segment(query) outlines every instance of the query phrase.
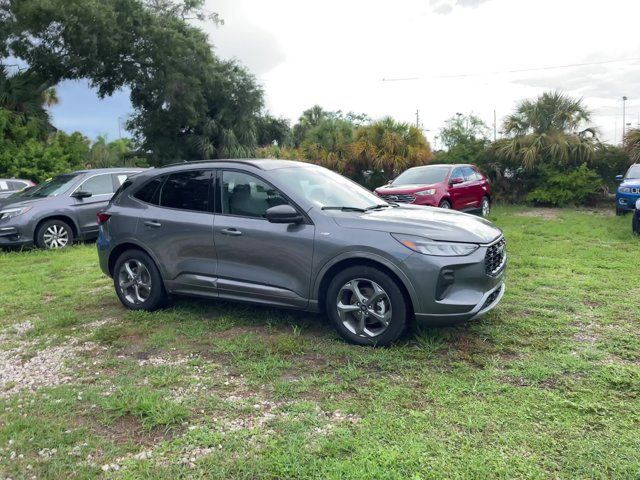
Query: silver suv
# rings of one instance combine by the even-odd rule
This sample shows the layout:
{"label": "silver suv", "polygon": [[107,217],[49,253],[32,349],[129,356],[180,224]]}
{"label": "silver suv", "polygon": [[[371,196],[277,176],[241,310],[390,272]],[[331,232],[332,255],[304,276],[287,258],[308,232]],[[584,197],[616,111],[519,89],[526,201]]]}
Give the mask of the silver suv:
{"label": "silver suv", "polygon": [[76,239],[85,239],[96,238],[98,231],[96,213],[107,206],[115,191],[130,175],[143,171],[140,169],[105,169],[83,170],[57,176],[43,183],[0,200],[0,247],[13,247],[35,245],[41,248],[52,249],[63,248],[71,244]]}
{"label": "silver suv", "polygon": [[125,182],[105,211],[99,213],[100,228],[97,246],[102,270],[114,279],[115,291],[126,308],[152,310],[163,306],[170,295],[189,295],[243,301],[258,304],[326,312],[342,337],[356,344],[388,345],[404,332],[409,320],[415,318],[434,325],[474,319],[496,306],[503,295],[506,258],[505,241],[500,230],[487,220],[467,214],[442,209],[385,202],[357,184],[329,170],[306,163],[277,160],[228,160],[187,163],[147,171]]}

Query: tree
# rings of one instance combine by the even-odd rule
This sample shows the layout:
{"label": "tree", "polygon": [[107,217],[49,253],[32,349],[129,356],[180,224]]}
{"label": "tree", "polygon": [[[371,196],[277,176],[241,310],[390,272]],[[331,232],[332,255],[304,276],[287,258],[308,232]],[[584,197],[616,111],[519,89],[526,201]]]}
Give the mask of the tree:
{"label": "tree", "polygon": [[406,123],[397,122],[390,117],[386,118],[358,128],[355,141],[350,147],[352,157],[355,161],[354,165],[359,170],[369,169],[378,172],[385,180],[389,180],[402,171],[411,167],[425,164],[431,161],[434,157],[429,144],[420,129]]}
{"label": "tree", "polygon": [[640,162],[640,129],[630,129],[626,132],[624,142],[625,149],[629,156],[631,160],[635,163]]}
{"label": "tree", "polygon": [[484,122],[478,117],[473,115],[455,115],[446,121],[446,126],[440,130],[440,139],[446,149],[442,151],[437,152],[436,157],[437,162],[448,163],[466,163],[479,164],[483,162],[486,147],[489,143],[488,136],[488,128]]}
{"label": "tree", "polygon": [[257,139],[258,145],[262,147],[270,145],[274,143],[279,146],[287,146],[291,141],[291,129],[289,120],[282,118],[276,118],[267,113],[257,118]]}
{"label": "tree", "polygon": [[581,99],[573,99],[559,92],[546,92],[534,100],[525,100],[520,103],[514,113],[508,116],[504,122],[503,131],[509,138],[499,143],[498,154],[507,159],[516,161],[529,170],[533,169],[538,162],[553,162],[577,165],[591,160],[595,150],[595,130],[591,128],[583,128],[591,119],[590,112],[583,105]]}
{"label": "tree", "polygon": [[107,96],[126,85],[130,88],[134,115],[127,125],[143,152],[159,165],[173,159],[194,159],[207,157],[252,156],[257,143],[256,120],[263,105],[263,93],[252,75],[234,61],[222,61],[213,54],[206,34],[190,23],[189,19],[202,19],[207,15],[203,8],[203,0],[0,0],[0,57],[16,57],[26,62],[31,76],[54,85],[64,79],[88,79],[100,96]]}
{"label": "tree", "polygon": [[351,122],[330,116],[326,116],[307,132],[301,148],[305,158],[313,161],[329,168],[342,172],[355,172],[357,169],[356,165],[351,162],[350,153],[350,144],[354,140],[355,132],[355,127]]}
{"label": "tree", "polygon": [[331,112],[325,110],[318,105],[316,105],[304,111],[300,117],[297,124],[294,126],[292,131],[294,146],[299,148],[305,139],[307,132],[318,125],[323,120],[331,116]]}

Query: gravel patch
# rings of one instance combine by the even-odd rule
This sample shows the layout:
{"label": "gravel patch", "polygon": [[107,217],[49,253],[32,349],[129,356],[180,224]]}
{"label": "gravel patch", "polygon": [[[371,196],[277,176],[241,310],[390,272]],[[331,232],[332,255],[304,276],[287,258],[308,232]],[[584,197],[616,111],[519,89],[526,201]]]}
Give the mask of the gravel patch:
{"label": "gravel patch", "polygon": [[38,352],[33,356],[26,359],[37,342],[24,342],[18,347],[0,352],[0,398],[5,398],[25,390],[34,391],[42,387],[55,386],[68,383],[72,380],[71,369],[66,367],[66,363],[75,359],[77,354],[81,352],[95,349],[97,345],[90,342],[79,345],[77,339],[71,339],[65,345],[47,348]]}

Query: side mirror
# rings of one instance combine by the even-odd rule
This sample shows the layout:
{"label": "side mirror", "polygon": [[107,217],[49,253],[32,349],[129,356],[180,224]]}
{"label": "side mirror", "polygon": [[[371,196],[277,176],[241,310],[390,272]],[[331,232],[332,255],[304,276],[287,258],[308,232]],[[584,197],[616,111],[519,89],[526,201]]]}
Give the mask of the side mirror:
{"label": "side mirror", "polygon": [[87,191],[79,190],[75,192],[71,195],[71,196],[77,199],[81,199],[88,198],[92,196],[92,193]]}
{"label": "side mirror", "polygon": [[282,205],[277,205],[266,210],[266,218],[270,223],[285,224],[297,224],[303,222],[303,217],[295,208],[287,204]]}
{"label": "side mirror", "polygon": [[455,177],[450,179],[450,184],[454,185],[456,184],[460,184],[464,182],[464,179],[461,177]]}
{"label": "side mirror", "polygon": [[616,175],[616,178],[615,176],[616,181],[621,181],[619,182],[623,181],[624,177],[623,175]]}

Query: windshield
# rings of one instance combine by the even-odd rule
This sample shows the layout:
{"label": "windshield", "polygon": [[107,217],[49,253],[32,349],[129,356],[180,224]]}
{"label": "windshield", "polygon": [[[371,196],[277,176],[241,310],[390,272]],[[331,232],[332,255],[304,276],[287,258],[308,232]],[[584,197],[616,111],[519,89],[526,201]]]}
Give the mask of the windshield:
{"label": "windshield", "polygon": [[278,178],[289,191],[293,191],[319,207],[346,207],[356,209],[365,209],[377,205],[388,205],[384,201],[356,183],[344,177],[325,168],[312,166],[308,167],[285,168],[278,171]]}
{"label": "windshield", "polygon": [[419,167],[408,169],[391,182],[391,184],[396,185],[421,184],[432,184],[442,182],[446,179],[450,169],[448,166],[429,166],[425,167]]}
{"label": "windshield", "polygon": [[32,188],[23,191],[16,194],[16,196],[30,198],[41,198],[53,196],[56,196],[66,191],[77,177],[77,175],[71,174],[67,174],[63,175],[59,175]]}
{"label": "windshield", "polygon": [[640,179],[640,165],[635,165],[631,167],[630,167],[625,177],[625,179]]}

